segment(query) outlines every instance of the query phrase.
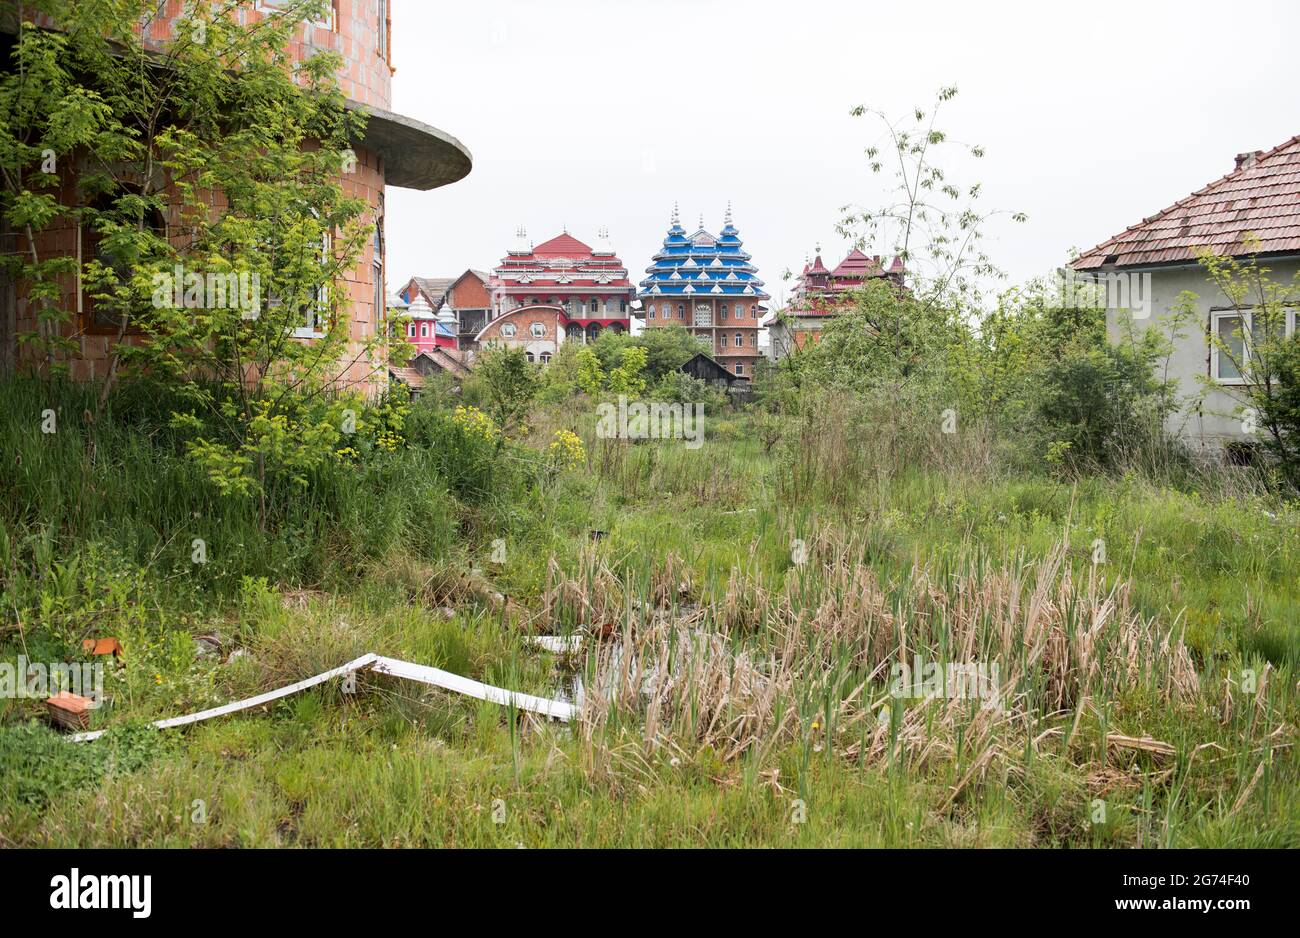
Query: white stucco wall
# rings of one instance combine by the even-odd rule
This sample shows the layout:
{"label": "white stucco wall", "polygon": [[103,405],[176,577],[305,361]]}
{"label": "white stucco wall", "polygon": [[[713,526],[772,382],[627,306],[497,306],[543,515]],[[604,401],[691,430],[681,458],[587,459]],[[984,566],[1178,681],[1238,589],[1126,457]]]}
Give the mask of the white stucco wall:
{"label": "white stucco wall", "polygon": [[[1240,397],[1218,387],[1207,388],[1200,379],[1211,375],[1211,347],[1206,334],[1210,326],[1212,312],[1231,309],[1231,303],[1207,278],[1203,267],[1190,266],[1147,270],[1127,269],[1127,273],[1150,274],[1151,314],[1148,319],[1133,319],[1135,331],[1150,328],[1168,331],[1168,315],[1173,311],[1182,292],[1189,291],[1197,294],[1196,321],[1183,326],[1186,336],[1177,342],[1170,363],[1169,375],[1178,381],[1179,398],[1191,397],[1181,412],[1170,419],[1168,429],[1194,443],[1217,446],[1227,441],[1246,438],[1240,417],[1233,414],[1242,406]],[[1270,277],[1278,283],[1289,283],[1300,268],[1300,260],[1269,261]],[[1108,329],[1113,342],[1122,338],[1121,322],[1127,315],[1111,309],[1107,315]]]}

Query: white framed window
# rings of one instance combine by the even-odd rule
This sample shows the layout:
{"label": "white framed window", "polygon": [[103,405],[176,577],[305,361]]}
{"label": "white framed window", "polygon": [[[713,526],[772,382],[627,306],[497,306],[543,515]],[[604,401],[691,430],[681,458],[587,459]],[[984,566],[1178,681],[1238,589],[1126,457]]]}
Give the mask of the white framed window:
{"label": "white framed window", "polygon": [[414,323],[410,323],[412,324],[408,324],[408,337],[414,338],[416,335],[416,327]]}
{"label": "white framed window", "polygon": [[[294,338],[318,338],[324,333],[329,309],[329,284],[326,282],[319,285],[315,291],[315,302],[307,309],[302,326],[294,330]],[[333,259],[332,250],[332,233],[327,230],[322,234],[320,258],[320,263],[325,266]],[[270,301],[278,304],[278,298],[271,297]]]}
{"label": "white framed window", "polygon": [[655,319],[657,314],[655,305],[651,304],[648,310],[648,319]]}
{"label": "white framed window", "polygon": [[735,333],[735,347],[739,348],[743,346],[743,336],[739,333]]}
{"label": "white framed window", "polygon": [[677,314],[678,318],[684,320],[685,318],[685,308],[684,304],[679,304],[677,308]]}
{"label": "white framed window", "polygon": [[599,301],[594,298],[590,300],[589,307],[589,312],[592,314],[597,314],[599,311]]}
{"label": "white framed window", "polygon": [[738,376],[743,376],[745,372],[745,367],[743,363],[737,363],[735,367],[735,374]]}
{"label": "white framed window", "polygon": [[427,322],[421,324],[420,329],[420,336],[423,338],[427,338],[429,334],[429,326]]}
{"label": "white framed window", "polygon": [[728,319],[729,309],[728,304],[722,304],[720,314],[720,318],[724,321]]}
{"label": "white framed window", "polygon": [[540,356],[540,360],[542,364],[547,364],[551,361],[552,355],[548,352],[543,352]]}
{"label": "white framed window", "polygon": [[1215,341],[1211,341],[1211,374],[1219,383],[1237,385],[1246,383],[1239,368],[1247,366],[1251,343],[1249,334],[1253,326],[1253,316],[1249,310],[1239,312],[1234,311],[1212,312],[1212,330]]}
{"label": "white framed window", "polygon": [[377,326],[382,326],[386,318],[386,293],[384,277],[384,246],[383,223],[382,218],[377,218],[373,238],[373,250],[374,254],[372,262],[374,321]]}
{"label": "white framed window", "polygon": [[530,332],[533,337],[538,338],[543,338],[546,334],[546,327],[544,323],[540,322],[533,322],[530,326]]}
{"label": "white framed window", "polygon": [[[256,9],[270,13],[280,13],[290,6],[294,0],[257,0]],[[312,25],[325,29],[333,29],[336,21],[337,5],[337,0],[333,0],[329,3],[324,19],[311,21]]]}
{"label": "white framed window", "polygon": [[501,326],[500,331],[501,336],[505,338],[513,338],[516,334],[516,326],[512,323],[506,323]]}
{"label": "white framed window", "polygon": [[[1211,327],[1213,336],[1220,340],[1211,342],[1211,376],[1220,383],[1230,385],[1241,385],[1247,382],[1240,372],[1238,366],[1249,368],[1254,354],[1253,345],[1259,340],[1261,325],[1251,309],[1239,310],[1211,311]],[[1300,309],[1291,308],[1284,311],[1283,336],[1294,337],[1300,330]],[[1220,341],[1226,350],[1220,347]]]}
{"label": "white framed window", "polygon": [[533,363],[535,362],[535,357],[533,352],[526,352],[526,357],[528,362]]}

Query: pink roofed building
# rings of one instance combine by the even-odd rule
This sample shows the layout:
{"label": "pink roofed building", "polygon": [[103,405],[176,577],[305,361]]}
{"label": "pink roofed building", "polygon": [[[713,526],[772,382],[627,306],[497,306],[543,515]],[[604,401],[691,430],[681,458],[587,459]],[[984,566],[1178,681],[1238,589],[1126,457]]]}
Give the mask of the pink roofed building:
{"label": "pink roofed building", "polygon": [[818,249],[814,260],[806,264],[796,284],[788,306],[768,320],[772,358],[779,360],[820,339],[822,330],[826,322],[840,313],[853,299],[853,295],[872,281],[886,281],[903,290],[905,269],[902,260],[896,256],[887,267],[882,256],[870,256],[855,248],[833,269],[826,268]]}
{"label": "pink roofed building", "polygon": [[416,347],[412,357],[437,348],[457,349],[456,325],[456,319],[445,304],[439,312],[435,312],[422,295],[417,295],[405,310],[407,320],[407,341]]}
{"label": "pink roofed building", "polygon": [[488,282],[491,302],[490,319],[474,339],[475,348],[491,343],[523,347],[533,361],[548,362],[565,340],[592,341],[603,331],[628,332],[635,289],[621,260],[616,255],[603,228],[593,248],[566,232],[534,247],[522,229],[518,232],[519,241],[494,270]]}

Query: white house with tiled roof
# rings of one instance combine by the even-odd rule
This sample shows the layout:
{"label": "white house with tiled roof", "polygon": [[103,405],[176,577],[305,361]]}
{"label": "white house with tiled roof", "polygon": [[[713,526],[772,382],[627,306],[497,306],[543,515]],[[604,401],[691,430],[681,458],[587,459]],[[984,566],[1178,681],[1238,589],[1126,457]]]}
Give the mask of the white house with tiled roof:
{"label": "white house with tiled roof", "polygon": [[[1196,294],[1195,322],[1175,344],[1169,372],[1179,383],[1179,395],[1193,398],[1170,422],[1170,430],[1193,442],[1210,445],[1249,438],[1249,421],[1242,419],[1242,379],[1233,361],[1248,362],[1251,315],[1249,304],[1235,304],[1209,280],[1197,257],[1206,248],[1222,256],[1241,258],[1252,256],[1270,269],[1273,282],[1300,286],[1300,260],[1300,139],[1299,135],[1273,149],[1238,155],[1234,171],[1079,256],[1070,266],[1069,277],[1092,280],[1106,299],[1108,325],[1112,338],[1119,341],[1131,320],[1135,329],[1165,329],[1185,290]],[[1234,354],[1222,355],[1210,336],[1218,334]],[[1288,313],[1287,334],[1296,334],[1297,312]]]}

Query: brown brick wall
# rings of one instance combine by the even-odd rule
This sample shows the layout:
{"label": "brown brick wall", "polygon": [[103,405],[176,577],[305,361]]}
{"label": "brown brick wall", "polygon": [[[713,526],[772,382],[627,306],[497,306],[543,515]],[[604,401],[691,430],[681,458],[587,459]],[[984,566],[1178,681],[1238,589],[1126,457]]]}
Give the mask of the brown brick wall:
{"label": "brown brick wall", "polygon": [[[562,311],[551,307],[534,306],[521,308],[503,315],[488,325],[479,339],[480,345],[486,345],[493,340],[509,345],[525,346],[535,342],[549,341],[558,345],[561,326]],[[530,327],[533,322],[542,322],[546,328],[546,336],[538,338],[531,335]],[[516,328],[516,335],[512,338],[506,338],[501,335],[501,327],[507,323],[512,323]]]}
{"label": "brown brick wall", "polygon": [[[711,297],[706,300],[696,297],[673,297],[669,299],[642,297],[646,328],[682,325],[694,333],[709,340],[711,356],[734,373],[736,363],[743,363],[745,376],[751,376],[754,365],[760,356],[757,348],[758,322],[762,315],[758,299],[748,297],[723,299]],[[695,306],[707,301],[712,309],[714,327],[693,327]],[[734,340],[736,333],[742,334],[742,345],[736,348]],[[648,314],[650,305],[656,306],[656,318],[650,319]],[[685,318],[678,318],[678,305],[685,305]],[[728,309],[727,320],[721,319],[721,309],[724,304]],[[664,319],[665,306],[671,312],[670,318]],[[720,340],[723,335],[726,339],[725,347]]]}
{"label": "brown brick wall", "polygon": [[450,291],[450,298],[451,306],[455,309],[488,309],[491,305],[491,297],[486,285],[476,276],[471,274],[463,277]]}
{"label": "brown brick wall", "polygon": [[[72,378],[79,380],[104,379],[109,373],[112,343],[116,340],[116,330],[94,325],[87,299],[79,290],[76,275],[60,277],[60,305],[72,315],[62,330],[63,335],[77,341],[77,352],[66,359]],[[350,304],[351,334],[358,345],[373,335],[380,318],[374,309],[373,242],[370,238],[356,266],[336,287],[345,291]],[[355,172],[340,177],[347,196],[363,198],[371,207],[367,222],[373,221],[382,202],[384,180],[377,156],[360,147]],[[85,234],[69,224],[37,233],[36,245],[42,259],[59,254],[78,258],[86,253]],[[386,369],[382,363],[357,362],[348,367],[342,377],[343,383],[370,391],[377,390],[385,380]],[[15,323],[17,333],[37,331],[37,309],[27,300],[25,286],[19,283],[15,290]],[[76,204],[75,173],[70,171],[58,198],[65,204]],[[20,363],[32,364],[34,348],[19,348],[17,354]],[[18,237],[9,241],[11,249],[27,252],[26,238]],[[128,335],[124,341],[129,344],[140,341],[140,336]],[[169,225],[175,225],[179,219],[174,211],[168,219]],[[179,246],[184,243],[178,233],[172,241]],[[358,352],[355,347],[346,358],[350,362]]]}

